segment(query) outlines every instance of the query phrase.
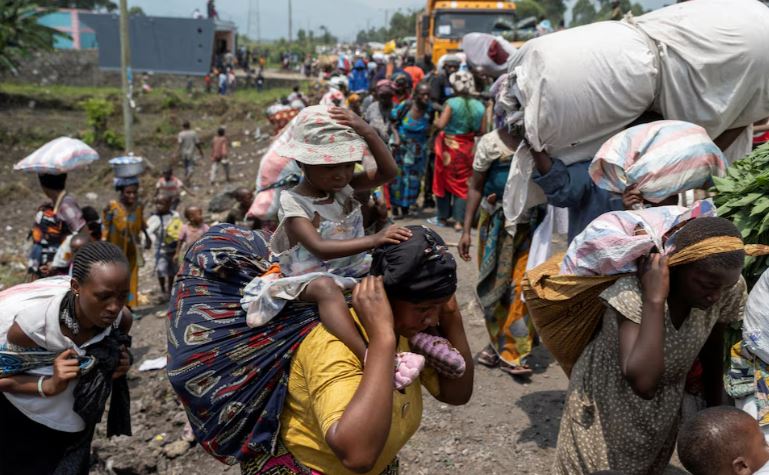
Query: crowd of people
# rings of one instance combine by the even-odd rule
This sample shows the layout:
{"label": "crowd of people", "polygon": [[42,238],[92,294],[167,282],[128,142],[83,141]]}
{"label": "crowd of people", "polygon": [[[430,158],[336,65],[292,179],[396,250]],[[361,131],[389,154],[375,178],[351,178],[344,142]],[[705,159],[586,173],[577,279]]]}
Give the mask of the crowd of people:
{"label": "crowd of people", "polygon": [[[277,216],[269,219],[249,213],[259,189],[241,187],[233,191],[234,204],[225,218],[208,226],[202,206],[181,206],[183,191],[195,198],[195,165],[205,154],[198,134],[187,121],[178,135],[175,165],[183,171],[182,179],[167,165],[155,184],[152,213],[140,202],[139,176],[114,178],[116,197],[101,212],[80,206],[66,190],[66,174],[38,176],[46,201],[35,214],[28,282],[0,293],[0,406],[4,429],[0,429],[0,473],[87,473],[91,439],[111,391],[110,411],[124,409],[124,376],[130,365],[128,335],[139,300],[139,269],[150,249],[162,302],[169,302],[168,377],[186,411],[193,434],[206,452],[228,464],[240,463],[242,473],[398,473],[397,454],[418,429],[422,415],[422,385],[439,401],[459,406],[471,400],[476,363],[521,379],[535,378],[529,359],[538,337],[530,309],[536,304],[525,295],[526,273],[541,263],[543,243],[534,238],[554,207],[568,210],[567,244],[578,245],[599,217],[676,205],[686,189],[672,188],[652,202],[634,185],[617,194],[597,185],[586,162],[569,163],[532,149],[533,179],[547,203],[532,205],[512,227],[505,216],[506,185],[515,153],[527,144],[522,129],[511,125],[496,106],[499,84],[451,53],[439,65],[374,54],[340,62],[323,90],[304,94],[299,86],[268,113],[281,140],[277,154],[295,161],[302,174],[299,183],[280,190]],[[736,343],[726,337],[747,315],[755,336],[768,331],[769,273],[749,292],[741,273],[746,253],[739,230],[727,219],[704,215],[680,222],[667,235],[670,253],[657,248],[633,260],[638,272],[615,277],[573,312],[598,306],[599,324],[567,372],[570,378],[558,440],[553,473],[663,473],[676,449],[684,466],[694,474],[769,474],[767,362],[761,337]],[[457,235],[457,256],[478,266],[475,288],[488,335],[487,343],[473,358],[457,300],[457,263],[437,228]],[[211,140],[209,185],[213,187],[221,174],[230,182],[230,142],[223,126]],[[739,135],[733,129],[712,140],[713,147],[725,151]],[[650,111],[627,128],[661,120]],[[42,440],[49,446],[47,458],[34,455]],[[684,412],[686,398],[694,400],[695,411]],[[233,86],[223,74],[220,94]],[[744,410],[728,408],[727,394]],[[126,433],[117,422],[108,433]]]}

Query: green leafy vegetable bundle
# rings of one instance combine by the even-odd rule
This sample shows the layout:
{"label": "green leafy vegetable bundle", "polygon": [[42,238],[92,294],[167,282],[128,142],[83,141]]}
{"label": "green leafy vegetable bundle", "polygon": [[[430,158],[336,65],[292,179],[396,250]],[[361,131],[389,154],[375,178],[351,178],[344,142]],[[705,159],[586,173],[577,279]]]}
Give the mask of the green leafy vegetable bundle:
{"label": "green leafy vegetable bundle", "polygon": [[[743,240],[748,244],[769,244],[769,144],[764,144],[742,159],[732,164],[723,178],[713,177],[716,194],[714,201],[718,208],[718,215],[731,220],[741,232]],[[747,257],[743,274],[751,287],[769,265],[769,256]]]}

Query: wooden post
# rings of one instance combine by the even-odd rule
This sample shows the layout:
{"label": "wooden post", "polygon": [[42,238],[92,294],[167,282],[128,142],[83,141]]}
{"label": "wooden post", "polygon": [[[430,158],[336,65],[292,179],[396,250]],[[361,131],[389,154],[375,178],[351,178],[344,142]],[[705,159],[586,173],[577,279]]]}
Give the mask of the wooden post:
{"label": "wooden post", "polygon": [[127,0],[120,0],[119,7],[120,16],[119,21],[121,57],[121,74],[123,98],[124,141],[126,154],[133,152],[132,127],[131,96],[132,87],[129,76],[130,64],[129,20],[127,10]]}

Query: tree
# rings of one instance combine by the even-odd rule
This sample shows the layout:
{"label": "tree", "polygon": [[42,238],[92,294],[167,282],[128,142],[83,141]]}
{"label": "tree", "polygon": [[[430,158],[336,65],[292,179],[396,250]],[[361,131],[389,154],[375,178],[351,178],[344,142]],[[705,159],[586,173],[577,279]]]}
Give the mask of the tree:
{"label": "tree", "polygon": [[132,6],[134,7],[129,8],[127,12],[129,16],[134,16],[136,15],[141,16],[145,16],[145,13],[141,7],[137,6]]}
{"label": "tree", "polygon": [[419,10],[411,10],[404,12],[398,10],[390,19],[388,27],[380,27],[379,29],[372,27],[367,30],[360,30],[356,36],[356,43],[363,44],[369,42],[385,42],[394,39],[399,39],[408,36],[414,36],[416,31],[416,21]]}
{"label": "tree", "polygon": [[578,26],[591,23],[597,20],[597,12],[591,0],[578,0],[572,10],[572,19],[569,26]]}
{"label": "tree", "polygon": [[333,44],[337,43],[337,38],[330,33],[328,29],[324,24],[318,27],[321,30],[322,34],[320,38],[321,43],[325,45]]}
{"label": "tree", "polygon": [[40,0],[36,2],[40,7],[61,8],[75,8],[89,10],[99,10],[103,9],[109,11],[113,11],[117,9],[117,5],[114,1],[108,0]]}
{"label": "tree", "polygon": [[307,34],[305,30],[303,29],[299,29],[297,33],[297,41],[302,44],[306,42],[307,38]]}
{"label": "tree", "polygon": [[25,0],[0,0],[0,69],[15,71],[21,60],[36,51],[48,51],[53,49],[53,44],[55,36],[66,36],[56,30],[39,23],[39,19],[51,11],[46,9],[39,9],[37,5]]}
{"label": "tree", "polygon": [[546,15],[546,11],[544,7],[534,0],[522,0],[517,2],[516,3],[516,15],[519,20],[522,20],[529,17],[538,17]]}

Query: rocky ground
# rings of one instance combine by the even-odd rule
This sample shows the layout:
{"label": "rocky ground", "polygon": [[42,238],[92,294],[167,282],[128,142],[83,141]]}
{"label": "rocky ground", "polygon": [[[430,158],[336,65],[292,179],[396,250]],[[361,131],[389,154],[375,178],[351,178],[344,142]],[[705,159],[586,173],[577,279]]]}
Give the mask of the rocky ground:
{"label": "rocky ground", "polygon": [[[537,348],[532,359],[535,374],[528,380],[515,379],[495,369],[477,368],[473,399],[466,405],[458,408],[444,405],[425,393],[424,415],[419,431],[401,452],[401,472],[405,474],[500,474],[504,473],[539,474],[550,473],[567,382],[561,369],[542,348]],[[163,304],[151,305],[159,298],[149,252],[146,266],[142,269],[140,290],[145,297],[133,329],[135,365],[129,373],[134,436],[105,439],[103,423],[98,429],[93,448],[96,474],[197,474],[240,473],[238,468],[221,465],[200,448],[181,439],[185,417],[162,370],[139,372],[141,362],[166,355],[166,322]],[[0,92],[0,141],[5,153],[0,159],[0,215],[5,233],[0,234],[0,280],[7,286],[17,281],[24,262],[25,238],[33,212],[42,199],[34,179],[11,171],[11,165],[43,143],[59,135],[76,133],[86,127],[84,114],[76,109],[48,108],[18,100],[3,103]],[[210,137],[218,124],[226,123],[231,140],[240,142],[234,149],[233,166],[236,183],[214,189],[195,188],[195,196],[186,196],[182,204],[206,204],[215,195],[239,185],[253,186],[259,158],[269,143],[265,138],[255,138],[256,127],[267,128],[259,118],[260,106],[240,103],[212,102],[203,108],[185,107],[170,110],[148,108],[140,117],[138,147],[140,153],[157,163],[165,163],[174,147],[174,135],[182,119],[191,119],[204,138]],[[481,314],[474,298],[473,285],[477,275],[477,262],[466,263],[458,259],[460,281],[458,296],[472,350],[477,353],[488,341]],[[81,174],[73,174],[71,187],[82,204],[101,209],[114,195],[106,165],[102,163]],[[439,229],[447,242],[457,243],[459,235],[451,229]],[[156,177],[151,171],[143,180],[145,200]],[[105,158],[116,153],[100,149]],[[197,184],[205,183],[198,170]],[[208,214],[209,222],[218,218],[216,214]],[[423,218],[412,222],[424,224]]]}

